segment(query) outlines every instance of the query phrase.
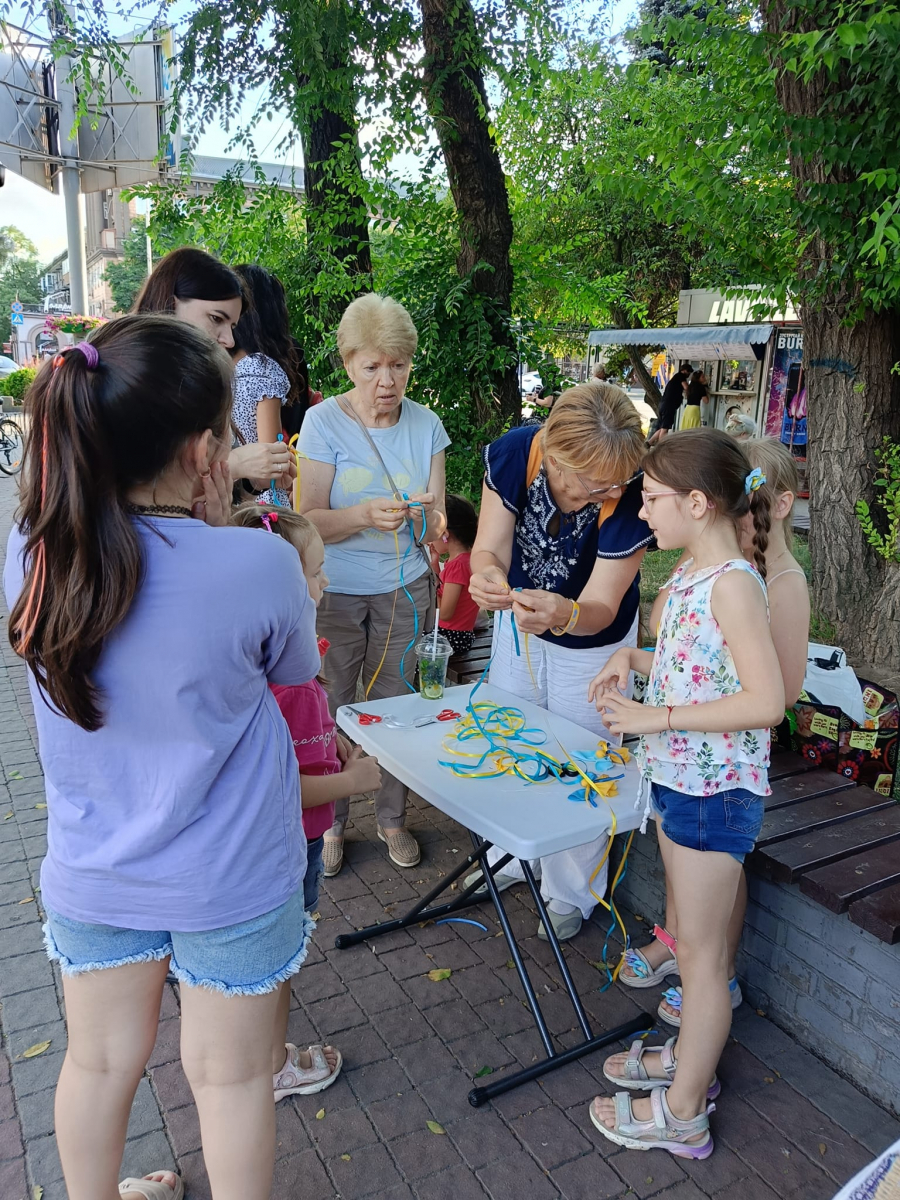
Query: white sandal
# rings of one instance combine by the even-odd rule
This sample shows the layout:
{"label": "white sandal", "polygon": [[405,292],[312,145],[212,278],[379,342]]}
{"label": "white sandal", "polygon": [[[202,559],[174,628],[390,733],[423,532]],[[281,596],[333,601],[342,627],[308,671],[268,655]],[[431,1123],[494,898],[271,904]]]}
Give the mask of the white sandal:
{"label": "white sandal", "polygon": [[307,1048],[312,1062],[310,1068],[300,1068],[298,1064],[299,1051],[296,1045],[287,1042],[286,1046],[287,1056],[281,1071],[274,1078],[274,1097],[276,1103],[287,1096],[315,1094],[328,1088],[336,1081],[341,1071],[343,1059],[340,1051],[335,1050],[336,1062],[333,1071],[329,1066],[324,1052],[326,1048],[320,1044],[311,1045]]}
{"label": "white sandal", "polygon": [[[676,1029],[681,1027],[682,987],[670,988],[663,992],[661,1002],[657,1010],[657,1014],[661,1021]],[[737,977],[733,976],[729,982],[729,991],[732,1011],[736,1010],[743,1002],[743,995]],[[677,1011],[677,1015],[668,1012],[664,1006],[666,1004]]]}
{"label": "white sandal", "polygon": [[[663,944],[668,949],[670,957],[654,969],[640,949],[630,949],[626,951],[623,969],[619,974],[618,979],[625,986],[636,989],[643,989],[656,986],[669,975],[678,973],[677,958],[677,941],[661,926],[655,925],[652,932],[654,938]],[[630,969],[631,975],[624,974],[624,966]]]}
{"label": "white sandal", "polygon": [[[640,1039],[633,1041],[623,1066],[623,1074],[614,1074],[609,1071],[605,1062],[603,1068],[604,1077],[613,1084],[629,1090],[649,1090],[659,1087],[666,1088],[674,1082],[677,1063],[674,1052],[677,1037],[673,1036],[663,1046],[649,1046]],[[650,1076],[642,1060],[646,1054],[659,1054],[661,1068],[665,1074],[664,1078]],[[715,1075],[708,1090],[707,1099],[712,1100],[718,1096],[722,1086]]]}
{"label": "white sandal", "polygon": [[120,1196],[133,1191],[148,1200],[183,1200],[184,1194],[184,1184],[181,1176],[176,1174],[176,1185],[174,1189],[163,1183],[145,1178],[138,1178],[130,1177],[123,1180],[117,1185]]}
{"label": "white sandal", "polygon": [[[715,1104],[709,1104],[707,1111],[690,1120],[683,1121],[675,1117],[668,1108],[665,1088],[655,1088],[650,1094],[652,1117],[648,1120],[642,1121],[635,1118],[632,1109],[631,1095],[627,1092],[617,1092],[614,1097],[615,1111],[615,1123],[612,1129],[606,1126],[595,1107],[597,1100],[592,1101],[589,1110],[590,1119],[599,1132],[611,1142],[635,1150],[663,1149],[676,1156],[701,1160],[709,1157],[713,1150],[713,1141],[709,1129],[709,1114],[715,1110]],[[690,1142],[691,1137],[704,1135],[700,1142]]]}

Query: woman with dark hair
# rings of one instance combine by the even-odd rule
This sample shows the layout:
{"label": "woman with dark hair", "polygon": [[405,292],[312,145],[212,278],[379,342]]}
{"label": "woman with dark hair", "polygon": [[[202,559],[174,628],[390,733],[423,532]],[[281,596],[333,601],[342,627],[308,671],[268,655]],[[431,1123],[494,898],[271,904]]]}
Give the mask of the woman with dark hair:
{"label": "woman with dark hair", "polygon": [[[306,381],[300,377],[297,349],[291,334],[284,289],[277,277],[260,266],[245,264],[235,268],[251,300],[234,329],[235,348],[232,355],[235,366],[232,422],[246,443],[276,442],[283,429],[282,408],[296,404],[306,389]],[[263,503],[289,507],[291,502],[290,494],[283,488],[267,488],[258,499]]]}
{"label": "woman with dark hair", "polygon": [[[227,350],[232,350],[235,344],[234,331],[248,304],[247,292],[241,279],[236,272],[205,251],[184,246],[164,256],[144,283],[133,308],[134,313],[167,313],[205,333]],[[276,440],[277,430],[269,442],[260,442],[254,437],[248,444],[234,447],[229,455],[228,464],[233,479],[248,479],[259,487],[266,487],[273,478],[289,479],[294,475],[293,457],[285,444]]]}
{"label": "woman with dark hair", "polygon": [[56,1093],[56,1136],[70,1200],[181,1200],[184,1183],[170,1170],[116,1184],[132,1102],[155,1042],[167,971],[180,981],[182,1062],[197,1105],[207,1171],[214,1197],[265,1200],[270,1196],[275,1144],[274,1078],[288,1053],[299,1077],[321,1086],[338,1068],[336,1053],[321,1045],[306,1050],[271,1046],[281,983],[299,970],[312,926],[303,906],[306,853],[296,756],[270,685],[302,686],[320,671],[314,610],[297,552],[283,540],[230,526],[231,490],[227,467],[232,366],[211,339],[171,316],[130,315],[108,323],[43,366],[29,392],[30,422],[18,524],[11,532],[4,574],[11,645],[27,663],[47,792],[50,845],[40,873],[47,953],[61,965],[69,1041]]}
{"label": "woman with dark hair", "polygon": [[682,417],[681,428],[686,429],[699,428],[701,424],[701,405],[708,402],[708,393],[707,378],[703,369],[697,369],[690,375],[687,389],[685,407]]}

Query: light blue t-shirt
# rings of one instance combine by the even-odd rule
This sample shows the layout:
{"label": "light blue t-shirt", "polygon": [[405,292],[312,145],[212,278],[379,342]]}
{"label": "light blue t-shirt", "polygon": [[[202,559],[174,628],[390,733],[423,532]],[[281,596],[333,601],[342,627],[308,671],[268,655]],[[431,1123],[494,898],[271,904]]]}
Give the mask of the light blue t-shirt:
{"label": "light blue t-shirt", "polygon": [[[93,678],[100,689],[105,720],[98,732],[88,732],[54,711],[31,683],[48,806],[48,850],[41,872],[42,899],[49,908],[72,920],[136,929],[192,932],[236,924],[276,909],[301,887],[306,864],[297,763],[290,733],[268,684],[297,685],[313,679],[320,668],[314,613],[297,551],[282,538],[244,528],[213,528],[195,519],[135,518],[143,549],[144,575],[131,609],[104,645]],[[3,582],[10,608],[21,591],[23,536],[15,526],[10,535]]]}
{"label": "light blue t-shirt", "polygon": [[[380,463],[357,423],[342,410],[333,396],[308,410],[301,429],[298,446],[302,456],[336,467],[330,494],[330,506],[334,511],[393,494]],[[370,433],[398,489],[411,495],[427,493],[432,458],[451,443],[439,417],[426,407],[404,397],[398,423],[388,428],[370,428]],[[397,550],[393,534],[369,528],[326,547],[325,569],[330,581],[328,591],[353,595],[375,595],[393,591],[398,587]],[[410,583],[430,569],[421,552],[410,548],[411,538],[408,523],[397,532],[405,584]],[[301,491],[303,466],[300,461]]]}

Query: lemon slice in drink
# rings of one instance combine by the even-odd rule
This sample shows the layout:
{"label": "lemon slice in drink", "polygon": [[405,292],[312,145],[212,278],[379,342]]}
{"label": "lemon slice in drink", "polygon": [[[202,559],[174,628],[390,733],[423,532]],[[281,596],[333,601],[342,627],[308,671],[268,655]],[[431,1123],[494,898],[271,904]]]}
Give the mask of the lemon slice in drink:
{"label": "lemon slice in drink", "polygon": [[440,699],[443,695],[443,686],[439,683],[430,683],[423,684],[422,689],[422,695],[428,699]]}

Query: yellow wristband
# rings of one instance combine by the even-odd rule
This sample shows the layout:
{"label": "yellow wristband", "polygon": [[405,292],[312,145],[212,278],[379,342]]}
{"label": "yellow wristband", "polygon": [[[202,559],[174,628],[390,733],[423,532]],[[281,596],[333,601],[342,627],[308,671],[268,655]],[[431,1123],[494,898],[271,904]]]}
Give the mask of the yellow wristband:
{"label": "yellow wristband", "polygon": [[563,636],[569,633],[576,625],[578,621],[580,613],[580,608],[577,601],[572,600],[572,611],[568,620],[564,626],[559,626],[551,627],[551,632],[556,636]]}

